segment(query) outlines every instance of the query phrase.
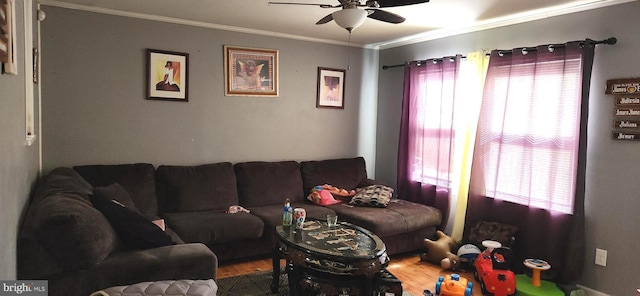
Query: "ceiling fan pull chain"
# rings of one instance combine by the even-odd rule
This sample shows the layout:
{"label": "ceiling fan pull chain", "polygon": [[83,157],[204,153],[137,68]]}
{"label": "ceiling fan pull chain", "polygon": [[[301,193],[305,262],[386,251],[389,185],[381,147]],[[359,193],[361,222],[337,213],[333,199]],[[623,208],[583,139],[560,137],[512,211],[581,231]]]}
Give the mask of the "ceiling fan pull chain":
{"label": "ceiling fan pull chain", "polygon": [[349,31],[348,46],[347,51],[347,70],[350,70],[350,56],[351,40],[351,31]]}

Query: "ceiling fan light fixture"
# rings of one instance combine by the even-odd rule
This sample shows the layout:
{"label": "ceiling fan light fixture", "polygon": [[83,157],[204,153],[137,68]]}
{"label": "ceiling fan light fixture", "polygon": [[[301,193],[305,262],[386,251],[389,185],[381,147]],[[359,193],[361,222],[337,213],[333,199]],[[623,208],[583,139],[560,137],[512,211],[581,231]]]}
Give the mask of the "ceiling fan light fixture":
{"label": "ceiling fan light fixture", "polygon": [[368,14],[368,11],[360,9],[342,9],[332,13],[333,18],[338,25],[343,28],[350,32],[354,29],[361,25],[365,20]]}

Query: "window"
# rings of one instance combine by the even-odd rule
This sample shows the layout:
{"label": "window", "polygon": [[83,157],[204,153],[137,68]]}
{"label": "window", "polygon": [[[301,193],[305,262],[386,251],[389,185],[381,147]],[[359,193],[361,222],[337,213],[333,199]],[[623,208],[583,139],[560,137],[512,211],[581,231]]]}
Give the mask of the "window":
{"label": "window", "polygon": [[413,107],[415,118],[411,127],[412,136],[410,145],[415,156],[409,159],[412,161],[410,180],[417,182],[450,188],[451,184],[450,175],[450,160],[454,134],[453,123],[453,111],[455,91],[456,66],[452,62],[446,61],[426,62],[426,65],[418,66],[417,85],[413,93],[415,97]]}
{"label": "window", "polygon": [[539,58],[531,57],[519,59],[507,64],[490,65],[484,93],[482,112],[480,116],[478,150],[474,164],[478,162],[482,168],[486,196],[525,205],[568,213],[572,213],[576,179],[581,93],[581,81],[582,63],[580,58],[567,58],[561,56],[557,58]]}

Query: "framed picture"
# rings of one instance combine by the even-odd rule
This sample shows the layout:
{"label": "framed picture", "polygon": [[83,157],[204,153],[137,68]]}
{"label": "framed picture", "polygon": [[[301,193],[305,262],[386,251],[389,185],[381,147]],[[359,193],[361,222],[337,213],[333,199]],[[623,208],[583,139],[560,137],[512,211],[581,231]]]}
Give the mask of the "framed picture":
{"label": "framed picture", "polygon": [[250,96],[277,97],[279,94],[278,69],[278,50],[237,47],[224,45],[225,87],[225,96]]}
{"label": "framed picture", "polygon": [[8,54],[10,42],[9,44],[8,40],[8,36],[9,34],[7,9],[6,0],[0,0],[0,62],[5,63],[8,61]]}
{"label": "framed picture", "polygon": [[17,75],[18,71],[16,59],[17,50],[16,37],[16,27],[15,4],[15,0],[6,0],[6,5],[4,9],[5,13],[5,21],[6,25],[3,26],[7,43],[7,55],[6,60],[4,63],[4,73]]}
{"label": "framed picture", "polygon": [[188,61],[189,55],[184,53],[147,49],[148,62],[147,63],[147,99],[154,100],[165,100],[188,101]]}
{"label": "framed picture", "polygon": [[337,69],[318,67],[317,95],[316,108],[333,108],[344,109],[345,72],[347,71],[341,69]]}

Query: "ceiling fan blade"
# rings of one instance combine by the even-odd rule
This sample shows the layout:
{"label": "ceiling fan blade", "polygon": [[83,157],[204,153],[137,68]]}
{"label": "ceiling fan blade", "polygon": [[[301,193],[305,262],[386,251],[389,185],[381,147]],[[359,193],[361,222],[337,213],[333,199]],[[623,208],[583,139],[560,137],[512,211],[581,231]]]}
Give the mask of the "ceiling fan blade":
{"label": "ceiling fan blade", "polygon": [[311,3],[290,2],[273,2],[272,1],[268,2],[269,5],[273,4],[280,5],[303,5],[314,6],[318,6],[322,8],[335,8],[340,7],[343,5],[338,5],[334,6],[329,4]]}
{"label": "ceiling fan blade", "polygon": [[393,7],[409,5],[424,3],[426,3],[430,1],[428,0],[368,0],[367,3],[368,4],[371,2],[377,2],[381,8],[389,7]]}
{"label": "ceiling fan blade", "polygon": [[366,10],[372,12],[367,16],[370,18],[385,22],[397,24],[405,21],[405,18],[401,16],[387,11],[375,9],[367,9]]}
{"label": "ceiling fan blade", "polygon": [[324,24],[329,22],[333,20],[333,18],[332,14],[328,14],[328,15],[324,17],[317,22],[316,21],[316,25]]}

